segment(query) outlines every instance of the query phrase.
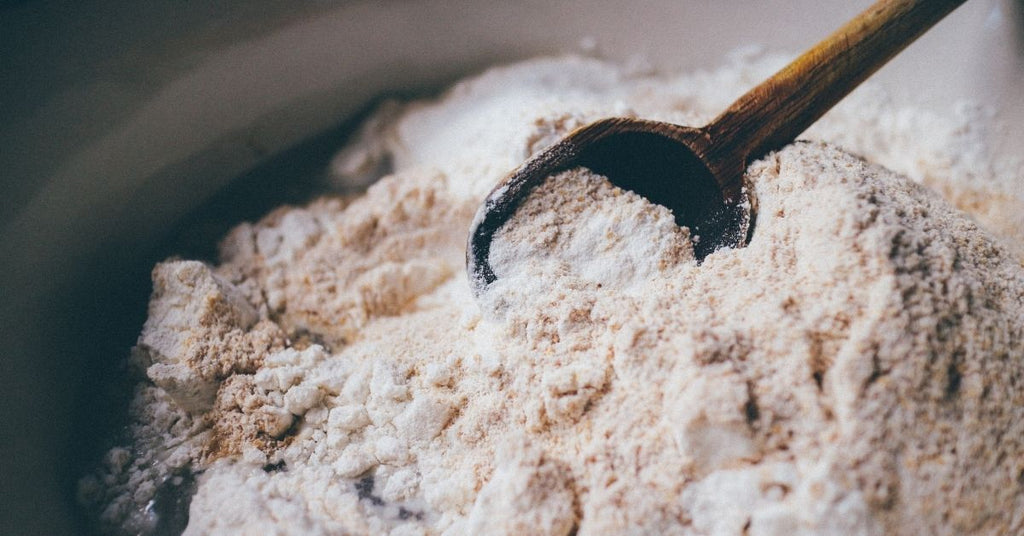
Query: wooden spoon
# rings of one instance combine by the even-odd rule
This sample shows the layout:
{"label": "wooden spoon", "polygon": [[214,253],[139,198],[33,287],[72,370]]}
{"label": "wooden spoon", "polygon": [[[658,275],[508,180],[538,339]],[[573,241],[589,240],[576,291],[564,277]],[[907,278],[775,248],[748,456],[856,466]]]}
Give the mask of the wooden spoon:
{"label": "wooden spoon", "polygon": [[792,142],[795,138],[881,66],[966,0],[880,0],[748,93],[704,127],[696,128],[630,118],[609,118],[581,127],[530,159],[499,183],[478,211],[472,225],[467,248],[467,268],[475,294],[497,279],[488,260],[491,242],[498,229],[509,220],[529,192],[554,173],[581,166],[608,177],[611,182],[672,209],[677,223],[690,229],[698,262],[719,248],[744,246],[749,239],[756,209],[742,180],[747,163]]}

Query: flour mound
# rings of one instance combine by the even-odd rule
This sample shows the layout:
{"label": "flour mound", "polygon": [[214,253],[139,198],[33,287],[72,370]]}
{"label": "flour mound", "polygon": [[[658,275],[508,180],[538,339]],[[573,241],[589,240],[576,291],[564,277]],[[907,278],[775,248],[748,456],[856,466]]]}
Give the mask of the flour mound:
{"label": "flour mound", "polygon": [[[748,172],[760,209],[754,238],[745,249],[716,251],[700,265],[683,260],[664,272],[619,286],[570,261],[593,240],[576,232],[579,188],[615,188],[597,175],[559,176],[531,194],[497,239],[495,258],[505,258],[502,248],[522,248],[522,241],[550,236],[547,255],[511,257],[485,303],[502,304],[500,321],[518,341],[516,359],[523,399],[544,400],[525,421],[573,461],[576,451],[591,454],[570,464],[585,490],[580,533],[615,532],[620,523],[658,533],[767,534],[903,534],[907,526],[930,533],[998,533],[1022,523],[1014,514],[1024,498],[1019,482],[1020,462],[1006,462],[1024,451],[1024,425],[1015,386],[1024,373],[1024,275],[1019,260],[931,192],[887,170],[826,145],[799,142],[755,164]],[[626,242],[610,241],[611,249],[590,248],[604,262],[630,258],[630,249],[665,237],[659,226],[638,224]],[[551,392],[549,379],[566,370],[601,371],[590,394],[576,379]],[[613,194],[596,205],[605,216],[627,209],[634,200]],[[559,393],[586,399],[577,413],[548,401]],[[623,486],[606,497],[599,483],[611,480]],[[563,223],[552,225],[557,216],[538,214],[541,209],[559,211]],[[639,475],[622,476],[622,465],[640,468]]]}
{"label": "flour mound", "polygon": [[[981,136],[965,138],[961,122],[900,109],[862,92],[854,94],[800,141],[751,164],[746,175],[757,203],[756,227],[748,247],[718,251],[695,263],[687,229],[675,227],[671,213],[583,168],[548,178],[496,235],[490,259],[499,278],[475,300],[464,272],[466,232],[483,196],[508,170],[579,125],[616,114],[699,125],[781,64],[784,58],[735,58],[713,73],[643,76],[594,59],[543,59],[495,69],[460,83],[437,101],[390,105],[345,152],[336,169],[361,174],[379,158],[392,160],[395,170],[354,201],[327,197],[303,207],[285,207],[226,236],[217,266],[171,259],[154,269],[154,295],[134,359],[141,372],[127,442],[109,451],[96,473],[81,480],[80,495],[108,533],[154,534],[180,522],[186,534],[567,534],[964,534],[990,535],[1024,533],[1024,279],[1022,203],[1002,165],[970,166],[986,159]],[[190,501],[187,513],[166,510]]]}

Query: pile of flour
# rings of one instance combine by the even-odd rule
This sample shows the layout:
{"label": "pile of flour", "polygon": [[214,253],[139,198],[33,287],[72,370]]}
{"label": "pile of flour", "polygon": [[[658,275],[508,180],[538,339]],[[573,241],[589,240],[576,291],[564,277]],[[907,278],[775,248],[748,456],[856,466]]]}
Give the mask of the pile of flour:
{"label": "pile of flour", "polygon": [[155,533],[185,519],[170,507],[191,495],[186,533],[413,534],[1004,534],[1024,531],[1024,204],[1013,192],[1021,168],[986,155],[980,111],[966,106],[947,118],[892,107],[870,88],[857,91],[801,141],[752,164],[747,173],[759,208],[750,246],[717,252],[695,264],[687,230],[675,227],[670,213],[582,168],[566,172],[538,187],[495,239],[490,260],[499,279],[474,300],[463,265],[469,222],[486,192],[510,169],[578,125],[616,114],[699,125],[782,64],[782,58],[737,56],[715,71],[673,75],[633,72],[592,58],[541,59],[496,69],[459,83],[438,100],[389,106],[335,162],[336,173],[353,177],[390,159],[394,171],[353,201],[327,197],[304,207],[287,207],[234,230],[222,243],[220,265],[174,260],[156,266],[150,313],[133,357],[146,374],[133,403],[132,441],[109,452],[99,470],[81,481],[80,495],[110,533]]}

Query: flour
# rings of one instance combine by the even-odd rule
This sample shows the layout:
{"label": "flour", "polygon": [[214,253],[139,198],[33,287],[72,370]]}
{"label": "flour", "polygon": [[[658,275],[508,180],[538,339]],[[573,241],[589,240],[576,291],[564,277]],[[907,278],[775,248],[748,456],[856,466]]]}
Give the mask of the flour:
{"label": "flour", "polygon": [[871,89],[857,92],[807,134],[818,141],[796,143],[751,165],[746,176],[758,201],[757,227],[747,248],[715,252],[697,266],[687,235],[666,211],[582,168],[549,178],[496,236],[490,259],[499,279],[474,300],[464,270],[466,232],[481,198],[510,169],[575,127],[614,114],[700,125],[781,64],[782,58],[736,56],[719,70],[681,75],[648,75],[581,58],[542,59],[496,69],[460,83],[437,101],[392,106],[340,155],[334,169],[361,177],[388,159],[395,170],[354,201],[327,198],[238,227],[223,241],[219,266],[172,260],[154,269],[154,296],[134,359],[149,377],[136,391],[130,444],[113,449],[79,491],[109,532],[152,533],[165,522],[157,505],[189,475],[195,481],[186,534],[268,532],[287,534],[785,534],[1003,534],[1024,531],[1024,272],[1019,249],[1024,240],[1024,203],[1012,192],[1019,168],[987,156],[975,109],[954,120],[894,107]]}
{"label": "flour", "polygon": [[[547,181],[537,190],[537,194],[516,213],[517,224],[501,227],[489,257],[498,278],[516,274],[524,261],[539,270],[542,263],[550,274],[575,272],[591,281],[625,290],[631,288],[642,291],[653,277],[670,272],[682,262],[693,262],[694,256],[688,230],[677,226],[671,212],[665,207],[653,204],[636,194],[615,187],[601,177],[581,168],[559,174]],[[545,273],[531,273],[530,279],[540,281],[545,279]]]}

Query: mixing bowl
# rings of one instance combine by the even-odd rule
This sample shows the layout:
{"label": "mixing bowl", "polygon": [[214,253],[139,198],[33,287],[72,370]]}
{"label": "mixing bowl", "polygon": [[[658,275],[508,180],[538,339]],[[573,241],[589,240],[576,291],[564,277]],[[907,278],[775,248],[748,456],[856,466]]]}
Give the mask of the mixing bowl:
{"label": "mixing bowl", "polygon": [[[0,533],[79,533],[87,526],[74,501],[76,479],[102,452],[117,430],[131,391],[124,362],[144,321],[151,265],[171,253],[208,259],[217,236],[238,220],[255,218],[281,202],[302,202],[322,187],[323,170],[355,120],[382,96],[430,94],[458,77],[489,65],[542,54],[585,53],[667,69],[709,69],[738,47],[759,44],[772,51],[800,51],[867,6],[868,1],[812,0],[643,2],[573,1],[460,2],[415,0],[396,2],[309,0],[298,4],[252,0],[211,3],[92,1],[65,3],[32,0],[0,4],[0,172],[4,194],[0,210],[0,323],[3,327],[0,421]],[[1002,153],[1024,154],[1024,3],[1019,0],[971,0],[874,77],[898,103],[910,103],[946,114],[963,98],[994,107],[1003,125],[995,142]]]}

